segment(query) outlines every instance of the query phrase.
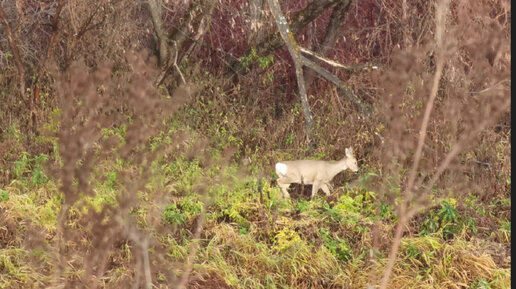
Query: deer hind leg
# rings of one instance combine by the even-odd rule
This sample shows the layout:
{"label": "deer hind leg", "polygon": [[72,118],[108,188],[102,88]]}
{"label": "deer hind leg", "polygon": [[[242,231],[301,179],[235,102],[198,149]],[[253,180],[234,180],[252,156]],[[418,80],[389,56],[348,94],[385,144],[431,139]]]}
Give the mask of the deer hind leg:
{"label": "deer hind leg", "polygon": [[330,190],[328,186],[328,184],[323,184],[322,183],[321,188],[326,195],[326,196],[330,196]]}
{"label": "deer hind leg", "polygon": [[277,180],[277,182],[283,194],[283,197],[286,198],[290,198],[290,196],[287,189],[289,188],[290,184],[291,183],[284,183],[280,180]]}
{"label": "deer hind leg", "polygon": [[311,198],[312,200],[314,196],[315,196],[319,189],[320,185],[320,183],[318,182],[314,182],[312,185],[312,191]]}
{"label": "deer hind leg", "polygon": [[291,184],[283,184],[285,185],[280,185],[280,187],[283,193],[283,197],[286,198],[290,198],[290,196],[287,190],[290,185]]}

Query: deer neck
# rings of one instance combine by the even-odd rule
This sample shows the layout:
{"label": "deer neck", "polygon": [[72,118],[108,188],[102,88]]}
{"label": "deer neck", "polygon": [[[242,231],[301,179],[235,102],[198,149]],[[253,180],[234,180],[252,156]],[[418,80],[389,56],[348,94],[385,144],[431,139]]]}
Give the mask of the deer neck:
{"label": "deer neck", "polygon": [[346,163],[347,159],[346,157],[338,161],[331,163],[328,170],[328,175],[332,178],[336,175],[342,171],[344,171],[347,167]]}

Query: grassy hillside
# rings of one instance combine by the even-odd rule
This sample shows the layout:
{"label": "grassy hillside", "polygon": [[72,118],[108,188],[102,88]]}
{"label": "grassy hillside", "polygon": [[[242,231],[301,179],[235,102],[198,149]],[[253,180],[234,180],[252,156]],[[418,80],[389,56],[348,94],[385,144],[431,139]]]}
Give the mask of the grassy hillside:
{"label": "grassy hillside", "polygon": [[[14,125],[7,130],[11,140],[10,165],[13,180],[1,187],[1,242],[0,267],[2,288],[23,288],[64,287],[98,286],[105,288],[123,288],[148,273],[157,288],[167,288],[181,280],[186,272],[191,272],[186,288],[364,288],[378,281],[384,268],[398,218],[393,203],[385,202],[373,184],[390,178],[364,164],[356,174],[345,170],[329,198],[321,193],[309,201],[310,187],[293,186],[292,199],[283,199],[274,179],[273,166],[269,160],[299,158],[299,152],[292,150],[249,151],[242,146],[241,131],[231,126],[232,120],[217,116],[222,125],[210,120],[201,132],[191,128],[191,114],[209,118],[209,113],[196,111],[197,103],[180,110],[172,117],[167,117],[163,127],[153,136],[135,145],[132,154],[123,155],[123,151],[130,143],[131,125],[100,130],[102,140],[113,138],[119,143],[106,152],[107,141],[94,144],[88,168],[77,171],[64,169],[73,158],[63,155],[63,146],[71,143],[54,137],[41,138],[40,143],[52,151],[35,155],[23,152],[25,138]],[[389,288],[510,288],[510,248],[511,234],[509,177],[504,197],[486,202],[473,194],[441,197],[431,195],[431,204],[421,209],[410,223],[403,237]],[[55,110],[56,118],[47,124],[50,131],[64,129],[57,116],[65,113]],[[75,193],[59,191],[70,177]],[[87,171],[84,184],[78,177]],[[323,150],[319,158],[329,158]]]}
{"label": "grassy hillside", "polygon": [[[157,0],[68,0],[18,1],[0,1],[0,288],[172,288],[271,288],[353,288],[372,289],[401,288],[511,288],[511,6],[508,0],[461,1],[391,0],[273,0],[179,1]],[[276,180],[275,162],[290,160],[341,160],[351,146],[359,171],[344,170],[333,179],[329,197],[320,192],[311,200],[311,184],[292,184],[289,198],[284,198]]]}

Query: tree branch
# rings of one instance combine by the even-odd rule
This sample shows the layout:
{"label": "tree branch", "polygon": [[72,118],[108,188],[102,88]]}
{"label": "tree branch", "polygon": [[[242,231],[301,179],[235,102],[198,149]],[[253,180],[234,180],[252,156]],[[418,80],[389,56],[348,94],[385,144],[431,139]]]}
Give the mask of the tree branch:
{"label": "tree branch", "polygon": [[371,115],[372,109],[368,104],[364,102],[354,94],[352,90],[346,86],[344,82],[342,81],[336,76],[314,62],[305,57],[300,56],[302,63],[316,72],[323,77],[335,84],[343,94],[344,93],[347,97],[355,106],[360,112],[366,115]]}
{"label": "tree branch", "polygon": [[324,57],[303,47],[299,47],[299,49],[302,53],[307,54],[314,57],[315,58],[324,62],[327,64],[337,68],[342,68],[348,70],[369,69],[378,69],[378,66],[372,63],[368,63],[355,65],[345,65]]}
{"label": "tree branch", "polygon": [[298,86],[300,97],[305,119],[305,124],[308,141],[314,148],[315,145],[312,132],[313,128],[313,117],[311,113],[308,101],[303,73],[303,56],[299,52],[298,46],[293,35],[290,31],[286,19],[283,15],[281,9],[277,0],[268,0],[269,7],[273,15],[279,30],[280,34],[284,41],[294,62]]}
{"label": "tree branch", "polygon": [[[322,42],[316,49],[317,54],[313,54],[311,55],[318,58],[318,54],[322,55],[326,55],[336,43],[339,33],[337,32],[341,31],[344,21],[350,6],[351,0],[347,0],[336,4],[333,8],[332,13],[330,16],[330,20],[326,28],[326,32]],[[307,88],[309,88],[315,78],[315,74],[313,70],[308,70],[305,77],[305,80],[307,84]]]}
{"label": "tree branch", "polygon": [[[300,31],[307,25],[313,21],[323,13],[328,8],[343,0],[319,0],[310,2],[304,9],[295,13],[289,25],[291,33],[294,35]],[[278,31],[270,34],[254,47],[258,55],[267,55],[272,51],[281,47],[284,43],[281,35]],[[235,75],[241,75],[247,73],[247,68],[242,65],[237,59],[231,63],[229,73]],[[251,52],[251,47],[243,54],[247,55]]]}
{"label": "tree branch", "polygon": [[46,52],[41,61],[40,61],[36,70],[36,78],[34,83],[33,96],[34,102],[36,106],[39,102],[40,84],[42,74],[47,61],[51,56],[55,41],[58,33],[59,19],[61,12],[65,4],[65,0],[58,0],[58,5],[52,21],[52,33],[49,42],[48,41]]}
{"label": "tree branch", "polygon": [[[217,2],[213,0],[206,1],[198,0],[193,1],[184,15],[188,15],[189,21],[185,21],[170,34],[166,34],[162,21],[161,14],[161,0],[149,0],[149,6],[153,23],[158,38],[159,44],[160,61],[161,71],[157,78],[156,83],[161,84],[174,64],[178,62],[181,63],[182,56],[178,58],[179,52],[183,50],[186,40],[193,39],[189,35],[197,31],[196,35],[193,38],[194,40],[199,39],[205,34],[210,26],[212,17],[211,16],[214,10],[215,5]],[[171,59],[171,55],[174,55],[175,60]],[[160,11],[156,10],[158,6]],[[166,50],[165,54],[162,50]],[[157,11],[152,12],[153,9]]]}

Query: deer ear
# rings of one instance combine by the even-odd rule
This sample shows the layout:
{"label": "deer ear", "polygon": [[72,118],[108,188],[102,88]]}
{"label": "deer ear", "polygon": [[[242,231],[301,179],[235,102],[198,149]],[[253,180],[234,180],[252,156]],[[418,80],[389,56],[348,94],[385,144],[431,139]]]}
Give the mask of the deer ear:
{"label": "deer ear", "polygon": [[345,151],[346,155],[348,156],[352,156],[353,152],[353,151],[352,147],[348,147],[350,148],[346,148]]}

